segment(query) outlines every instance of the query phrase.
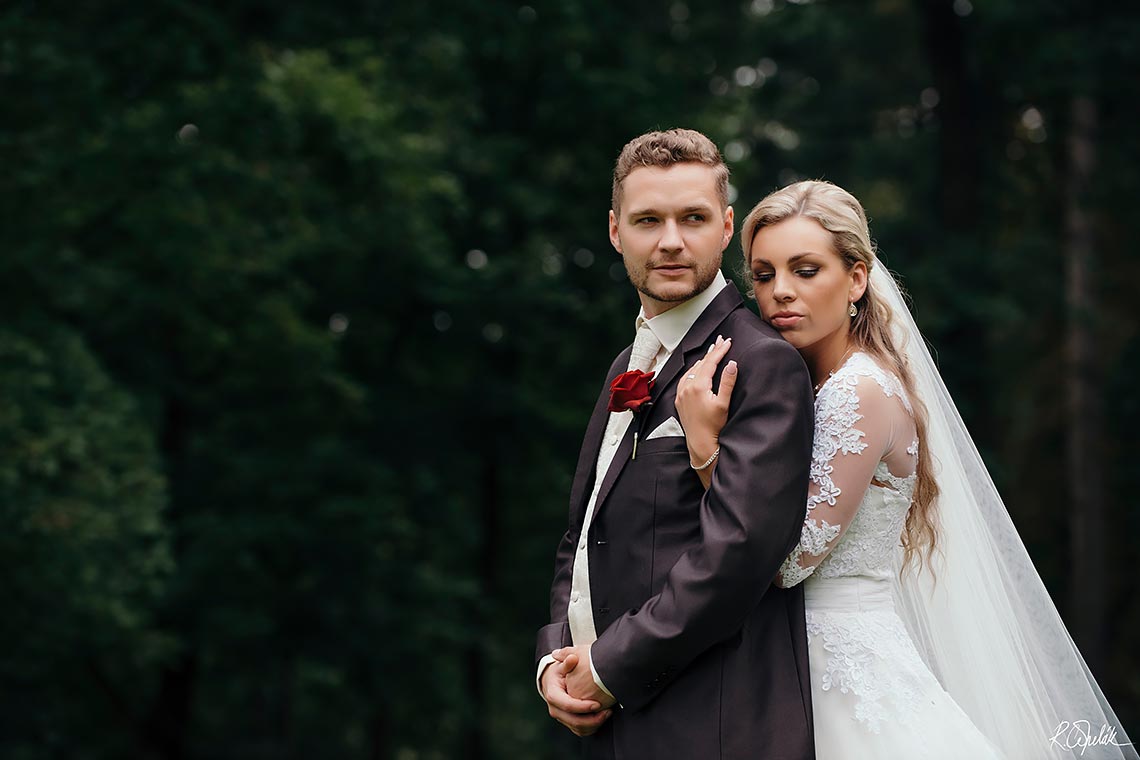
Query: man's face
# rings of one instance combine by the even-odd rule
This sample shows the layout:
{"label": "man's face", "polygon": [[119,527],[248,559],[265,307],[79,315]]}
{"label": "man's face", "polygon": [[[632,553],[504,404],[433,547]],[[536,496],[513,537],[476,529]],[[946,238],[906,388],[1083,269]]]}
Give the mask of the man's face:
{"label": "man's face", "polygon": [[715,171],[700,163],[682,163],[667,167],[638,167],[627,176],[622,185],[620,213],[610,212],[610,239],[616,250],[622,255],[628,275],[639,292],[643,309],[648,317],[653,317],[698,294],[710,285],[720,267],[723,252],[733,236],[733,209],[722,207],[716,189]]}

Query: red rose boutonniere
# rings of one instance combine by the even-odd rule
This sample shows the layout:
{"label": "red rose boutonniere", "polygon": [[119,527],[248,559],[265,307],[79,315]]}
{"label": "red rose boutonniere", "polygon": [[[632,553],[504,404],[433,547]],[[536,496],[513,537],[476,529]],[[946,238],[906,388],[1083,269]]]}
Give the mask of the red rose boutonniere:
{"label": "red rose boutonniere", "polygon": [[[611,395],[608,407],[609,412],[632,411],[635,415],[650,402],[650,394],[654,384],[654,372],[646,373],[639,370],[632,370],[618,375],[611,384]],[[635,422],[632,459],[636,459],[637,447],[639,433]]]}
{"label": "red rose boutonniere", "polygon": [[637,413],[650,399],[650,393],[654,384],[654,372],[646,373],[639,370],[632,370],[618,375],[611,384],[611,395],[608,408],[609,412],[620,412],[628,410]]}

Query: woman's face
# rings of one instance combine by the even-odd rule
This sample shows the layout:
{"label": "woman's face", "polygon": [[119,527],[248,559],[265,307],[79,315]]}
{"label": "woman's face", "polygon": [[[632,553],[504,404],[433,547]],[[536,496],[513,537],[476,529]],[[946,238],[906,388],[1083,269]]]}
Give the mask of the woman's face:
{"label": "woman's face", "polygon": [[831,234],[812,218],[797,216],[758,230],[752,244],[750,262],[755,295],[763,318],[797,349],[807,349],[841,332],[845,336],[850,324],[849,305],[864,295],[867,279],[866,265],[859,261],[849,271],[835,249]]}

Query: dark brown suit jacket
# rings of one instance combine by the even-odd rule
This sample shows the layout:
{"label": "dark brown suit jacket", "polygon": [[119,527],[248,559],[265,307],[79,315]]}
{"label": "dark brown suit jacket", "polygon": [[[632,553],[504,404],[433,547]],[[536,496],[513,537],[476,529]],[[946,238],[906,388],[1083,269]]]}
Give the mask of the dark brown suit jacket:
{"label": "dark brown suit jacket", "polygon": [[[798,542],[805,511],[813,427],[813,400],[809,374],[798,352],[745,307],[731,282],[703,312],[656,378],[651,408],[640,413],[628,430],[603,481],[588,536],[591,594],[598,639],[592,648],[593,666],[622,706],[597,734],[583,740],[585,758],[698,760],[804,760],[815,757],[802,585],[786,590],[771,585],[781,563]],[[727,358],[738,362],[739,372],[711,486],[706,493],[691,466],[683,437],[644,438],[673,415],[677,381],[720,333],[734,340]],[[597,458],[608,415],[609,383],[628,366],[629,348],[615,359],[587,428],[571,492],[569,528],[558,547],[551,598],[551,623],[539,631],[535,660],[571,642],[567,615],[573,560],[594,479]],[[634,430],[640,431],[636,460],[631,460]]]}

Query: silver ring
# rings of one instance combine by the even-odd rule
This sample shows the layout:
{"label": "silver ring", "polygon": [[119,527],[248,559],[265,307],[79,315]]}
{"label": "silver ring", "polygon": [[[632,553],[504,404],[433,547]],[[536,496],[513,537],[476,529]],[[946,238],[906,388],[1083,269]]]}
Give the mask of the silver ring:
{"label": "silver ring", "polygon": [[696,379],[696,375],[694,374],[690,374],[686,376],[687,379],[692,380]]}

